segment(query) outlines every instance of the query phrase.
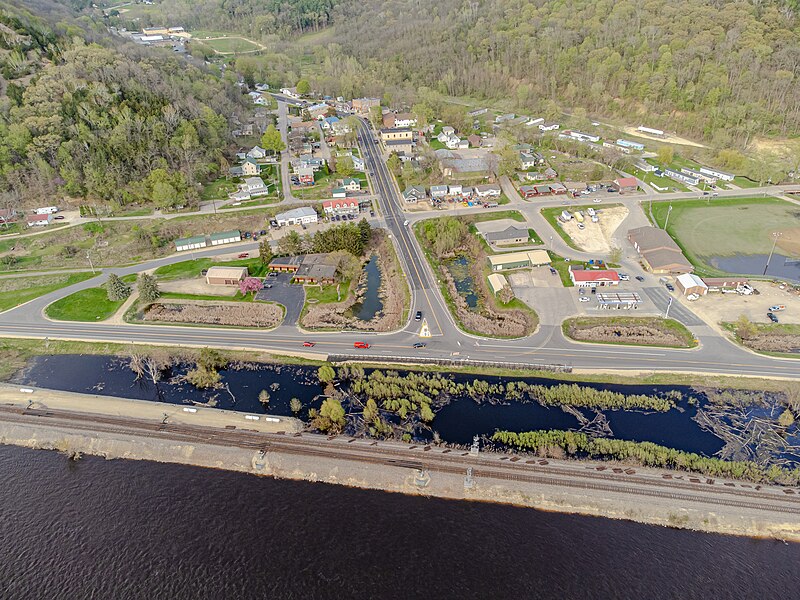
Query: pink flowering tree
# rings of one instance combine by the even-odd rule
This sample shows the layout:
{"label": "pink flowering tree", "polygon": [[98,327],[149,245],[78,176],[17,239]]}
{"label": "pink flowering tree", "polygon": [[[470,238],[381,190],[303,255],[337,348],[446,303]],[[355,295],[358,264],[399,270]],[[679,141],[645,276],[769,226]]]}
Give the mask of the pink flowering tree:
{"label": "pink flowering tree", "polygon": [[247,294],[252,292],[254,295],[263,288],[263,283],[261,279],[254,277],[247,277],[239,282],[239,289],[243,296],[246,296]]}

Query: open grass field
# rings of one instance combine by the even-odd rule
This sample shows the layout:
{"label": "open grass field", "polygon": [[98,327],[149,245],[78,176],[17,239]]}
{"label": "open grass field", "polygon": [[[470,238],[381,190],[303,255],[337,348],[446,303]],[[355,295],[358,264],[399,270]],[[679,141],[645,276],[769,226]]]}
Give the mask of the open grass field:
{"label": "open grass field", "polygon": [[108,299],[106,289],[102,287],[96,287],[82,290],[59,300],[48,306],[45,310],[48,317],[52,319],[66,321],[83,321],[92,322],[105,320],[114,314],[125,301],[112,301]]}
{"label": "open grass field", "polygon": [[244,266],[248,268],[248,272],[251,276],[260,277],[266,275],[266,266],[262,263],[260,258],[256,257],[254,258],[240,259],[229,261],[219,261],[208,258],[192,259],[159,267],[154,271],[154,275],[160,280],[176,280],[200,277],[202,270],[210,268],[212,266],[228,266],[239,267]]}
{"label": "open grass field", "polygon": [[201,40],[196,38],[196,41],[199,41],[212,49],[219,54],[232,54],[249,52],[253,52],[262,49],[259,45],[243,37],[228,36]]}
{"label": "open grass field", "polygon": [[12,277],[0,279],[0,311],[4,311],[56,290],[63,288],[96,276],[90,272],[83,273],[63,274],[52,274],[45,277]]}
{"label": "open grass field", "polygon": [[[668,231],[693,261],[713,256],[768,254],[773,244],[772,232],[781,232],[777,247],[790,256],[800,257],[800,206],[774,198],[743,198],[739,199],[722,199],[673,202],[668,224]],[[658,226],[663,228],[670,203],[657,201],[653,206],[653,215]]]}

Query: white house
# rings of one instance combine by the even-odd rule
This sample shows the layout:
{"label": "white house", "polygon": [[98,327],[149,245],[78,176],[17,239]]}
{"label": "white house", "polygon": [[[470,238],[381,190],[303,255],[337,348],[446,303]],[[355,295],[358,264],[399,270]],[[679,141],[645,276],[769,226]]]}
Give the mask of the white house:
{"label": "white house", "polygon": [[441,132],[442,134],[449,135],[453,135],[455,134],[455,130],[453,127],[449,126],[443,126]]}
{"label": "white house", "polygon": [[484,184],[475,186],[477,196],[481,198],[492,197],[499,197],[501,194],[501,190],[500,186],[492,184]]}
{"label": "white house", "polygon": [[350,178],[344,178],[342,187],[348,191],[361,191],[361,183],[358,179]]}
{"label": "white house", "polygon": [[[452,135],[447,138],[445,142],[443,142],[448,149],[458,149],[461,142],[460,137]],[[467,145],[468,148],[468,142]]]}
{"label": "white house", "polygon": [[346,198],[347,194],[347,190],[342,187],[332,188],[332,197],[336,199],[342,199]]}
{"label": "white house", "polygon": [[435,185],[430,187],[430,194],[432,198],[440,198],[445,197],[448,193],[448,189],[449,189],[447,185]]}
{"label": "white house", "polygon": [[415,127],[417,124],[417,119],[411,115],[406,113],[402,113],[395,116],[395,127],[401,128],[406,127]]}
{"label": "white house", "polygon": [[241,189],[248,191],[251,196],[265,195],[269,193],[269,189],[264,182],[261,177],[247,177],[241,187]]}
{"label": "white house", "polygon": [[257,160],[262,159],[266,157],[266,150],[256,145],[251,150],[247,152],[246,156]]}
{"label": "white house", "polygon": [[525,122],[526,126],[533,126],[538,125],[544,122],[544,118],[532,118]]}
{"label": "white house", "polygon": [[336,199],[323,202],[323,208],[326,214],[330,216],[343,215],[355,215],[359,214],[359,204],[357,200],[351,199]]}
{"label": "white house", "polygon": [[278,214],[274,217],[279,226],[309,224],[313,224],[318,222],[318,216],[315,210],[309,207],[302,207]]}
{"label": "white house", "polygon": [[461,195],[463,191],[463,186],[459,184],[455,184],[453,185],[449,185],[448,188],[448,193],[452,196]]}
{"label": "white house", "polygon": [[541,123],[540,125],[539,123],[539,129],[544,132],[556,130],[560,129],[560,125],[556,123],[549,124],[545,123]]}
{"label": "white house", "polygon": [[296,87],[287,88],[289,87],[285,87],[280,89],[281,94],[295,99],[299,99],[301,95],[297,92]]}

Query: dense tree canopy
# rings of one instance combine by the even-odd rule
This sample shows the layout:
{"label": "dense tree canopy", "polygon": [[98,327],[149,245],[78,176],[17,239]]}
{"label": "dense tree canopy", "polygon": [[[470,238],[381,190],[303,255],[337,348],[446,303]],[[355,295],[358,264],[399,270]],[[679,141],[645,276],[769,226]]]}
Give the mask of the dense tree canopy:
{"label": "dense tree canopy", "polygon": [[[359,60],[365,74],[358,83],[366,90],[376,80],[411,90],[427,85],[448,95],[514,99],[519,109],[538,114],[551,101],[568,110],[579,106],[592,113],[609,114],[640,120],[654,127],[743,142],[759,132],[783,135],[800,133],[800,46],[796,1],[677,0],[666,4],[661,0],[483,0],[467,3],[460,0],[372,0],[341,3],[342,17],[337,19],[342,54]],[[333,69],[346,75],[353,68],[344,61],[337,61]]]}
{"label": "dense tree canopy", "polygon": [[40,19],[9,9],[0,18],[4,26],[0,42],[0,191],[12,188],[30,202],[56,192],[119,206],[145,200],[168,208],[194,198],[196,181],[213,173],[228,142],[229,128],[226,115],[239,113],[244,105],[240,92],[228,82],[167,51],[154,51],[123,43],[110,48],[84,42],[81,36],[66,37],[69,28],[58,34]]}

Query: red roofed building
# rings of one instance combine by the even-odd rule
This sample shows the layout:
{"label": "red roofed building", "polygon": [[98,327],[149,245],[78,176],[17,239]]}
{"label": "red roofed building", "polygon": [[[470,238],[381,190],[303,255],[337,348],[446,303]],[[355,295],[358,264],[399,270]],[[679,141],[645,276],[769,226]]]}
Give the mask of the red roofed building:
{"label": "red roofed building", "polygon": [[26,217],[26,222],[28,227],[41,226],[46,226],[51,224],[53,215],[48,213],[49,214],[31,214]]}
{"label": "red roofed building", "polygon": [[582,270],[574,270],[570,265],[570,277],[574,285],[582,287],[600,287],[618,285],[620,281],[618,273],[612,270],[594,270],[590,269]]}
{"label": "red roofed building", "polygon": [[638,188],[638,180],[634,177],[624,177],[616,179],[612,183],[612,188],[620,193],[631,192],[636,192]]}
{"label": "red roofed building", "polygon": [[359,203],[357,199],[336,199],[323,202],[323,207],[325,214],[329,216],[359,214]]}

